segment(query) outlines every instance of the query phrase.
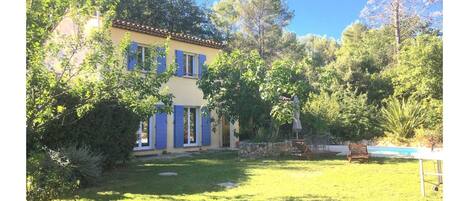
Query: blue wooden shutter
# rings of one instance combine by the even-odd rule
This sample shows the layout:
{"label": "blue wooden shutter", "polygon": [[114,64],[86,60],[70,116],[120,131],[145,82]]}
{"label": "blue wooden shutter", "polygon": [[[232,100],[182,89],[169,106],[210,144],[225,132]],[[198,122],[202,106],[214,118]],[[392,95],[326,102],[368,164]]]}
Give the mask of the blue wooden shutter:
{"label": "blue wooden shutter", "polygon": [[174,123],[173,121],[174,127],[174,147],[176,148],[183,147],[184,141],[184,107],[180,105],[175,105],[174,108]]}
{"label": "blue wooden shutter", "polygon": [[211,126],[210,111],[203,109],[207,112],[202,112],[202,145],[205,146],[210,145],[211,143]]}
{"label": "blue wooden shutter", "polygon": [[[166,69],[166,61],[165,48],[160,47],[158,48],[157,49],[158,54],[157,59],[157,72],[158,74],[163,73]],[[159,55],[163,53],[165,55]]]}
{"label": "blue wooden shutter", "polygon": [[181,77],[183,76],[184,71],[183,67],[184,69],[184,56],[183,51],[179,50],[176,50],[175,53],[176,62],[177,66],[176,72],[176,76]]}
{"label": "blue wooden shutter", "polygon": [[203,66],[206,60],[206,56],[202,54],[199,54],[198,59],[198,75],[199,79],[202,77],[203,71],[204,70]]}
{"label": "blue wooden shutter", "polygon": [[133,70],[135,66],[137,63],[137,54],[138,44],[134,42],[131,42],[128,55],[128,61],[127,66],[128,70]]}
{"label": "blue wooden shutter", "polygon": [[[156,149],[165,149],[167,145],[167,113],[163,112],[158,112],[157,111],[155,120],[156,126],[155,124],[156,137],[156,141],[155,145]],[[156,107],[160,107],[162,106],[158,106]]]}

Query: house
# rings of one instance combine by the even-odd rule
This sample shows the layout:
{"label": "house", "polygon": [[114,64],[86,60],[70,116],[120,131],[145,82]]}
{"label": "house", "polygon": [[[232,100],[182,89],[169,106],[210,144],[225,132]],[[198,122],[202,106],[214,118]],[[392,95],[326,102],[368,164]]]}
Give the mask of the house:
{"label": "house", "polygon": [[[164,44],[170,35],[168,55],[163,58],[158,58],[157,72],[164,71],[169,63],[176,62],[177,68],[175,75],[162,87],[168,87],[173,96],[173,110],[172,114],[158,113],[140,123],[140,128],[136,131],[137,139],[134,149],[136,155],[160,154],[165,151],[170,153],[223,148],[222,147],[235,148],[238,139],[235,135],[239,123],[230,123],[212,111],[209,116],[202,114],[202,106],[207,103],[203,98],[203,93],[196,84],[202,73],[202,65],[211,63],[221,51],[222,44],[214,41],[201,39],[190,35],[175,33],[153,27],[115,19],[110,30],[113,43],[118,44],[128,32],[131,40],[131,51],[136,51],[141,55],[145,55],[145,50],[152,44]],[[58,28],[62,33],[73,28],[73,21],[65,19],[59,24]],[[145,59],[141,58],[129,58],[128,70],[132,70],[135,64]],[[87,26],[99,26],[99,18],[92,18]]]}
{"label": "house", "polygon": [[[137,155],[159,153],[163,151],[174,152],[193,151],[201,149],[228,147],[234,147],[238,139],[233,135],[238,125],[227,123],[224,118],[220,118],[212,111],[210,117],[202,116],[201,107],[207,102],[203,98],[203,94],[196,84],[202,73],[202,65],[211,63],[221,50],[223,44],[209,40],[203,40],[192,36],[170,32],[156,28],[120,20],[114,20],[112,24],[111,33],[112,39],[116,44],[120,42],[126,33],[129,33],[132,42],[131,49],[144,52],[146,47],[151,44],[160,43],[164,43],[167,37],[172,36],[169,45],[169,54],[158,65],[158,70],[164,70],[170,62],[175,61],[177,65],[176,75],[171,78],[165,85],[169,87],[171,93],[175,96],[173,100],[174,109],[172,114],[156,114],[148,119],[147,121],[141,122],[140,128],[136,133],[138,139],[134,148]],[[211,117],[214,121],[210,122]],[[128,65],[132,65],[131,61]]]}

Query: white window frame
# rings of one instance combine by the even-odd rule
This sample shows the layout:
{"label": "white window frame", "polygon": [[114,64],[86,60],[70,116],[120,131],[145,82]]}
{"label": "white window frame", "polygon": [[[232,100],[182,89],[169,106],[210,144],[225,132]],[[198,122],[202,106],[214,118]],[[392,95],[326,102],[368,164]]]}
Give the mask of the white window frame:
{"label": "white window frame", "polygon": [[[138,53],[138,48],[141,47],[142,49],[142,58],[141,58],[143,65],[145,62],[145,50],[149,48],[149,46],[143,44],[137,43],[137,51]],[[147,69],[146,71],[144,66],[143,69],[140,70],[145,73],[149,72]],[[138,60],[138,54],[135,56],[137,56],[136,61],[137,61],[137,65],[139,65]]]}
{"label": "white window frame", "polygon": [[[152,139],[153,135],[152,134],[154,122],[154,116],[153,116],[149,118],[148,117],[148,122],[149,126],[148,131],[148,146],[144,146],[143,147],[142,142],[140,138],[139,140],[137,136],[138,143],[138,146],[133,148],[133,150],[148,150],[152,148]],[[139,122],[139,128],[135,134],[138,134],[138,136],[141,136],[142,132],[142,122]]]}
{"label": "white window frame", "polygon": [[[187,52],[183,52],[183,59],[185,64],[185,68],[183,72],[183,76],[185,77],[192,78],[197,78],[198,76],[198,56],[197,54]],[[193,61],[195,65],[193,66],[192,75],[188,75],[187,72],[188,74],[189,61],[188,56],[193,56]]]}
{"label": "white window frame", "polygon": [[[200,109],[199,107],[191,106],[187,106],[183,108],[188,110],[187,121],[187,126],[188,132],[187,130],[188,136],[188,143],[184,142],[183,145],[185,147],[199,146],[200,130],[200,126],[199,124],[201,123],[200,118]],[[191,123],[190,118],[190,109],[194,107],[196,115],[195,113],[196,118],[195,127],[196,131],[195,132],[195,143],[191,143],[190,140],[191,131],[190,127]],[[184,126],[185,128],[185,125]]]}

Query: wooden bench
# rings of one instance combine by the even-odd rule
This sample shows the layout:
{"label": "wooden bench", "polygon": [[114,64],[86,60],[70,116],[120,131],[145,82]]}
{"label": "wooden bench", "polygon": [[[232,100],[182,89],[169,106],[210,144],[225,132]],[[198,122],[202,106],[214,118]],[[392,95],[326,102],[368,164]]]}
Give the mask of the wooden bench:
{"label": "wooden bench", "polygon": [[369,156],[366,145],[352,143],[348,145],[349,149],[349,153],[348,153],[347,157],[349,161],[350,162],[355,159],[361,161],[359,162],[368,161],[369,157]]}

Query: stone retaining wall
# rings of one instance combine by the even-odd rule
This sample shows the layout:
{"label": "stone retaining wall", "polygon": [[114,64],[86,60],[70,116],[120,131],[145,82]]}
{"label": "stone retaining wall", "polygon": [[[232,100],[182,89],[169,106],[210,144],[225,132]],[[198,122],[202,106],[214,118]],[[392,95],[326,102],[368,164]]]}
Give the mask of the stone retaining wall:
{"label": "stone retaining wall", "polygon": [[292,142],[290,141],[287,141],[283,142],[278,142],[272,143],[268,142],[264,143],[259,143],[241,142],[239,146],[239,151],[238,153],[240,158],[249,158],[253,159],[255,158],[270,157],[274,157],[282,155],[287,155],[291,152],[292,148]]}

